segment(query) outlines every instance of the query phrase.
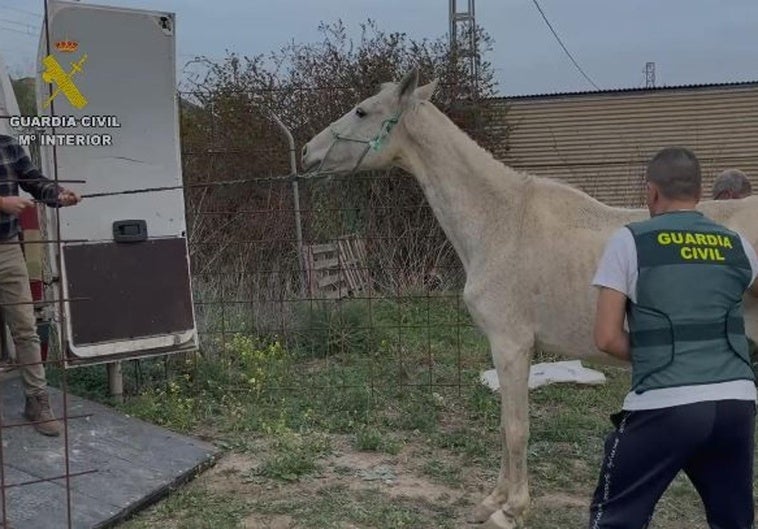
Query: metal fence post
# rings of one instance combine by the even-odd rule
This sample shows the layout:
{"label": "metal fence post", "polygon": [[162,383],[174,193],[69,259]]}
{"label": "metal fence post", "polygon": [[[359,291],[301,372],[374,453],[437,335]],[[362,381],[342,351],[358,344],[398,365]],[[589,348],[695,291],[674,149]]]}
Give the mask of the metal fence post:
{"label": "metal fence post", "polygon": [[122,364],[119,360],[118,362],[108,363],[107,368],[108,380],[110,395],[117,403],[124,403],[123,387],[124,389],[122,368]]}
{"label": "metal fence post", "polygon": [[[301,295],[305,297],[307,285],[307,278],[305,261],[303,253],[303,246],[302,223],[300,205],[299,188],[297,178],[297,162],[295,144],[294,139],[289,129],[281,120],[278,115],[265,105],[260,105],[263,106],[280,128],[287,138],[289,145],[290,176],[294,178],[292,183],[294,207],[296,236],[298,256],[298,263],[300,268],[301,282]],[[254,100],[262,98],[253,96]]]}

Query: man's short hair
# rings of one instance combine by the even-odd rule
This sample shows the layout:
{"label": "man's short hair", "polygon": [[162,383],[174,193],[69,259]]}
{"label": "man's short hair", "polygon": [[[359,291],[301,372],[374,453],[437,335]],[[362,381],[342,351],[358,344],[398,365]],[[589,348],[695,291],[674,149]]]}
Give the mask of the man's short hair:
{"label": "man's short hair", "polygon": [[745,173],[737,169],[727,169],[719,174],[713,183],[712,192],[712,198],[716,199],[726,194],[730,194],[733,197],[744,197],[752,194],[751,184]]}
{"label": "man's short hair", "polygon": [[670,147],[660,150],[648,163],[646,175],[647,181],[655,183],[664,197],[672,200],[699,199],[701,194],[702,181],[700,165],[698,160],[694,153],[685,148],[677,147]]}

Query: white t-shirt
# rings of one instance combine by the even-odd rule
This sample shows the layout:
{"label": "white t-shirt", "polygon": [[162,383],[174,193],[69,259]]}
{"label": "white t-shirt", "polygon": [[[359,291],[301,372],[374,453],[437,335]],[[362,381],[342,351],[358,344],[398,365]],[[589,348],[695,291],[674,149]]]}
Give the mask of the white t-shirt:
{"label": "white t-shirt", "polygon": [[[664,408],[697,402],[720,400],[756,400],[756,388],[754,382],[747,380],[738,380],[720,383],[656,389],[638,394],[632,391],[627,394],[623,406],[624,410],[639,410]],[[636,288],[638,272],[638,265],[636,247],[633,235],[628,228],[624,227],[614,233],[607,244],[592,282],[593,286],[610,288],[626,295],[632,302],[636,302]],[[752,269],[752,282],[758,274],[758,257],[753,246],[739,233],[744,249]]]}

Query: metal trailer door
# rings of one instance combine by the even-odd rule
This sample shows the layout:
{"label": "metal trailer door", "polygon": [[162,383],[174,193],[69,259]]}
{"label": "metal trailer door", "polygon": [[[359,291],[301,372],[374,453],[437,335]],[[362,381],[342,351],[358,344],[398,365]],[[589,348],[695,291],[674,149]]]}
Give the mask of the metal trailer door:
{"label": "metal trailer door", "polygon": [[[174,14],[48,0],[48,39],[43,26],[38,58],[37,97],[39,115],[68,116],[76,120],[55,128],[54,134],[71,135],[74,145],[63,145],[53,136],[37,136],[43,155],[43,173],[61,180],[85,180],[85,184],[62,184],[83,195],[182,185],[176,73]],[[198,346],[191,287],[183,191],[179,190],[86,198],[79,205],[59,210],[61,241],[59,247],[65,316],[65,338],[68,364],[91,363],[191,350]],[[50,223],[55,238],[55,210],[49,209]],[[97,117],[110,117],[98,123]]]}

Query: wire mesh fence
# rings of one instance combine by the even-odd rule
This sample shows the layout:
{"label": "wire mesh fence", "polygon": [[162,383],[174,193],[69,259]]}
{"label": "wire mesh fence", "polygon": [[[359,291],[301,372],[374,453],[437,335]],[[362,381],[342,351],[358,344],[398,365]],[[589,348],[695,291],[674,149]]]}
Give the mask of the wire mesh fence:
{"label": "wire mesh fence", "polygon": [[[192,264],[196,314],[202,349],[191,365],[177,359],[135,362],[126,368],[128,389],[135,393],[167,387],[172,379],[194,384],[192,392],[198,392],[202,370],[223,366],[231,388],[261,396],[267,393],[365,391],[370,396],[362,413],[367,417],[380,405],[375,399],[377,389],[423,388],[429,394],[440,390],[460,392],[462,387],[470,387],[486,354],[463,355],[462,341],[477,342],[481,354],[483,347],[459,297],[464,272],[412,176],[395,171],[342,177],[336,176],[299,182],[300,207],[296,209],[290,180],[256,180],[270,174],[287,174],[286,153],[274,127],[236,117],[229,123],[212,106],[205,109],[193,108],[184,114],[183,139],[189,245]],[[194,183],[222,181],[244,173],[257,181],[227,186],[202,186]],[[476,357],[475,369],[465,359]]]}
{"label": "wire mesh fence", "polygon": [[[480,373],[492,366],[486,341],[472,322],[462,300],[463,268],[413,177],[398,170],[341,176],[321,175],[317,178],[294,178],[290,162],[291,149],[257,94],[238,92],[208,96],[199,105],[192,94],[180,94],[183,183],[195,316],[201,345],[197,352],[125,361],[121,367],[124,401],[110,394],[108,370],[102,365],[65,370],[62,336],[53,333],[47,365],[51,382],[63,391],[63,424],[88,416],[69,416],[68,393],[108,403],[144,419],[223,443],[248,443],[247,436],[282,430],[316,430],[328,433],[357,433],[378,424],[390,429],[422,431],[434,424],[464,424],[463,415],[486,409],[489,428],[497,430],[496,408],[484,403]],[[487,101],[478,101],[476,108],[454,105],[449,112],[465,130],[491,150],[486,141],[503,141],[503,116],[489,111]],[[37,302],[49,321],[63,325],[61,284],[47,266],[48,298],[57,302]],[[98,469],[70,469],[67,433],[63,440],[64,472],[48,480],[66,480],[69,529],[72,525],[71,477],[84,477]],[[298,147],[336,116],[328,115],[292,128]],[[43,242],[60,246],[77,242],[60,240],[59,222],[47,227]],[[342,99],[340,89],[335,87],[327,97],[350,104],[351,88]],[[38,481],[0,483],[5,491]]]}
{"label": "wire mesh fence", "polygon": [[[355,432],[379,422],[407,429],[436,421],[435,398],[454,402],[477,383],[478,372],[490,363],[484,341],[471,323],[460,296],[464,272],[412,176],[397,171],[299,180],[295,185],[288,167],[288,148],[265,113],[244,118],[209,107],[184,107],[182,114],[182,159],[195,314],[200,341],[199,352],[123,361],[123,402],[110,394],[108,370],[102,365],[71,369],[66,364],[64,304],[78,301],[65,298],[61,278],[56,276],[63,247],[85,241],[62,240],[59,219],[49,225],[43,221],[41,241],[26,240],[24,248],[53,245],[58,251],[44,252],[47,262],[43,273],[47,296],[34,302],[39,319],[53,324],[44,363],[50,384],[60,389],[61,446],[52,449],[62,460],[59,474],[28,479],[0,479],[3,506],[14,490],[61,482],[66,513],[59,513],[60,527],[77,527],[84,507],[77,499],[82,480],[100,470],[77,462],[71,451],[69,429],[72,421],[91,419],[91,415],[72,413],[72,395],[92,398],[176,430],[216,432],[220,429],[265,432],[278,428],[299,429],[317,428],[328,432]],[[0,442],[4,433],[28,424],[25,420],[0,422]],[[13,527],[14,509],[3,509],[3,527]],[[302,143],[312,131],[301,130],[297,142]],[[299,186],[300,203],[294,199],[293,185]],[[0,464],[6,462],[0,443]],[[39,165],[39,151],[32,154]]]}
{"label": "wire mesh fence", "polygon": [[[397,171],[300,181],[300,208],[295,207],[290,180],[256,180],[274,174],[287,175],[286,149],[274,126],[234,116],[230,121],[213,106],[202,109],[194,107],[183,114],[183,159],[188,217],[188,231],[197,319],[202,342],[201,355],[204,359],[234,357],[234,342],[242,338],[281,343],[292,356],[288,374],[294,378],[264,385],[267,390],[302,388],[303,380],[296,373],[304,363],[317,360],[332,366],[345,359],[359,360],[367,366],[364,380],[354,379],[351,384],[374,388],[387,382],[379,381],[376,361],[387,367],[387,358],[376,358],[381,344],[393,344],[394,359],[401,365],[418,365],[418,356],[425,357],[426,377],[412,377],[404,383],[429,386],[461,386],[460,350],[452,343],[452,377],[436,376],[432,335],[439,329],[471,327],[459,296],[463,275],[459,262],[436,222],[414,179]],[[227,180],[239,174],[249,175],[257,181],[226,186],[201,185]],[[133,367],[133,381],[126,385],[136,390],[146,382],[143,368]],[[410,351],[404,341],[419,334],[427,336]],[[303,239],[298,242],[297,209]],[[172,372],[164,368],[158,378]]]}
{"label": "wire mesh fence", "polygon": [[[472,322],[462,300],[463,269],[413,177],[400,171],[292,179],[288,143],[252,93],[222,94],[200,105],[189,102],[189,94],[180,94],[182,155],[187,230],[196,323],[201,342],[198,352],[125,361],[122,366],[124,402],[110,398],[108,371],[102,365],[65,370],[62,337],[54,332],[47,364],[51,383],[62,389],[64,431],[70,420],[87,420],[87,415],[69,415],[68,393],[103,401],[144,419],[221,442],[248,443],[248,436],[282,430],[316,430],[328,433],[357,433],[378,424],[390,429],[423,431],[432,424],[465,424],[462,415],[486,408],[489,428],[497,430],[497,408],[482,404],[485,391],[478,377],[491,363],[487,342]],[[71,479],[97,472],[97,468],[71,468],[67,432],[62,444],[63,472],[50,478],[0,483],[3,492],[42,481],[64,480],[68,499],[67,528],[74,527],[72,514],[79,508],[71,498]],[[63,322],[61,285],[49,267],[45,275],[56,303],[38,302],[38,309],[60,326]],[[483,137],[494,127],[483,100],[472,120],[458,122],[474,137]],[[313,121],[293,131],[298,147],[325,124]],[[47,227],[43,243],[63,246],[77,241],[62,241],[57,224]],[[340,100],[340,89],[334,89],[329,98]],[[14,425],[1,422],[0,433]]]}
{"label": "wire mesh fence", "polygon": [[[63,355],[48,355],[49,348],[56,351],[63,350],[61,334],[41,332],[50,328],[40,322],[63,324],[60,316],[63,303],[73,303],[80,300],[65,297],[60,281],[52,281],[48,284],[55,293],[48,297],[42,298],[42,277],[32,277],[25,262],[32,253],[43,252],[50,246],[61,248],[63,244],[73,242],[62,238],[58,221],[54,229],[40,227],[38,212],[34,208],[21,216],[24,222],[19,222],[19,233],[1,242],[3,289],[0,305],[3,313],[2,326],[5,335],[7,324],[12,330],[12,339],[3,343],[2,383],[7,383],[13,373],[21,372],[23,396],[20,401],[9,399],[9,393],[3,393],[0,417],[0,485],[2,513],[0,527],[11,528],[18,527],[10,508],[10,502],[19,511],[20,489],[26,489],[27,498],[50,484],[64,484],[58,491],[64,495],[64,499],[56,498],[66,509],[54,516],[62,527],[74,527],[74,480],[98,473],[98,468],[91,465],[82,465],[72,457],[72,441],[69,428],[72,421],[89,420],[92,414],[76,412],[70,405],[69,385]],[[29,473],[20,469],[15,459],[27,450],[28,446],[17,446],[24,436],[15,433],[30,426],[48,435],[60,436],[59,442],[49,447],[49,455],[56,459],[56,464],[38,472]],[[45,372],[58,372],[57,383],[61,391],[62,401],[59,406],[52,406],[44,385]],[[54,416],[43,412],[48,406],[56,410]],[[58,175],[54,173],[50,178],[59,186]],[[35,151],[31,154],[39,163],[39,152]],[[11,357],[8,348],[12,344],[15,355]],[[49,253],[60,257],[60,251]],[[54,433],[58,424],[61,430]]]}

